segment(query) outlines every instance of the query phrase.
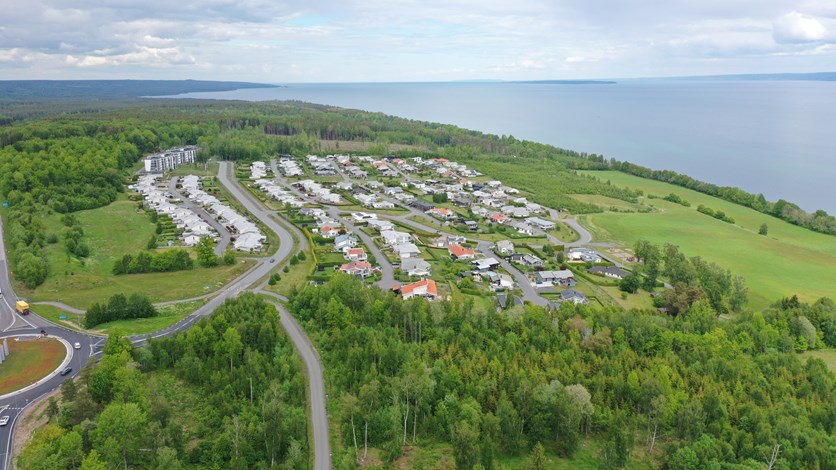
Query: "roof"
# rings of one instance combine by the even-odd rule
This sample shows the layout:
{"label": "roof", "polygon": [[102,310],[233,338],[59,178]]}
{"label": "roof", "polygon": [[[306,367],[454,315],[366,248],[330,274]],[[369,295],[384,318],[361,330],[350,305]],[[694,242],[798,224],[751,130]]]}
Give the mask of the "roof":
{"label": "roof", "polygon": [[351,248],[347,250],[347,254],[350,255],[359,255],[364,254],[364,249],[362,248]]}
{"label": "roof", "polygon": [[493,220],[505,220],[507,217],[505,215],[501,214],[493,214],[489,217]]}
{"label": "roof", "polygon": [[588,272],[593,273],[610,274],[615,276],[624,277],[628,276],[630,273],[616,266],[596,266],[589,269]]}
{"label": "roof", "polygon": [[406,295],[410,294],[417,289],[422,287],[426,287],[427,293],[434,296],[438,296],[436,282],[430,279],[421,279],[423,280],[410,284],[406,285],[401,288],[401,294]]}
{"label": "roof", "polygon": [[448,252],[452,255],[458,258],[465,256],[474,256],[476,251],[467,249],[460,245],[456,244],[453,244],[448,247]]}
{"label": "roof", "polygon": [[566,300],[573,298],[577,298],[586,299],[586,295],[583,294],[573,289],[567,289],[562,291],[561,290],[560,295],[561,299]]}
{"label": "roof", "polygon": [[351,271],[365,269],[371,269],[371,264],[367,262],[359,261],[352,261],[352,262],[344,264],[340,267],[340,271]]}

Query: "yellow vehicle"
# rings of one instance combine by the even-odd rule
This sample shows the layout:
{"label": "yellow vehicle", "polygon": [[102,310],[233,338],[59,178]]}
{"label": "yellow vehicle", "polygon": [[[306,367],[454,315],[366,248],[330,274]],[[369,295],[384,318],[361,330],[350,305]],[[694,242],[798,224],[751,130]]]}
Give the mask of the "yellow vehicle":
{"label": "yellow vehicle", "polygon": [[19,314],[23,315],[27,315],[30,313],[30,309],[28,303],[24,301],[17,301],[16,304],[16,309]]}

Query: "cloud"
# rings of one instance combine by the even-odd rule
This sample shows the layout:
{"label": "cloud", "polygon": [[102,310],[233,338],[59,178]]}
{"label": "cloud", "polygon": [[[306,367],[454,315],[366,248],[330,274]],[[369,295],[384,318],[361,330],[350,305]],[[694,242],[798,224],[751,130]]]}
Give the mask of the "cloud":
{"label": "cloud", "polygon": [[775,20],[773,24],[773,37],[776,43],[802,43],[822,41],[828,39],[830,35],[827,28],[817,19],[811,16],[805,15],[796,11],[793,11]]}
{"label": "cloud", "polygon": [[580,78],[820,70],[823,64],[836,64],[836,49],[823,45],[836,44],[836,3],[832,0],[671,0],[661,3],[654,0],[596,0],[352,0],[8,0],[3,0],[3,14],[0,18],[0,79],[98,77],[229,79],[272,82],[303,81],[378,81],[453,80],[473,78],[527,79]]}

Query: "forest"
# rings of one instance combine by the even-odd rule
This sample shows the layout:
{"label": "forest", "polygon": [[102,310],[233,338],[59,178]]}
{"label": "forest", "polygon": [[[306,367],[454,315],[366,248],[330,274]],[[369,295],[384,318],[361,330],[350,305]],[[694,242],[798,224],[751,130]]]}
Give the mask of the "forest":
{"label": "forest", "polygon": [[282,330],[276,308],[252,294],[244,294],[240,298],[228,301],[185,333],[178,333],[168,338],[151,341],[147,348],[133,349],[128,341],[117,334],[110,335],[99,365],[91,361],[77,380],[64,381],[59,398],[51,400],[48,409],[49,423],[38,430],[17,461],[20,469],[86,469],[129,468],[148,469],[225,468],[238,470],[268,468],[304,469],[308,467],[307,419],[305,412],[305,379],[291,344]]}
{"label": "forest", "polygon": [[291,298],[292,309],[319,347],[340,411],[339,421],[344,453],[335,463],[348,469],[368,455],[368,447],[378,448],[386,462],[402,456],[404,446],[439,441],[450,443],[457,468],[497,468],[504,457],[530,453],[538,443],[561,456],[572,457],[585,437],[602,441],[602,468],[622,468],[638,447],[669,468],[762,468],[776,446],[781,448],[774,468],[836,468],[834,428],[836,424],[835,378],[819,359],[800,360],[795,354],[796,341],[833,344],[836,304],[827,298],[808,306],[788,298],[764,312],[746,313],[721,321],[708,302],[699,301],[676,317],[655,312],[567,305],[553,311],[526,304],[501,313],[474,314],[471,301],[403,301],[377,289],[365,289],[353,278],[337,275],[327,285],[303,289]]}

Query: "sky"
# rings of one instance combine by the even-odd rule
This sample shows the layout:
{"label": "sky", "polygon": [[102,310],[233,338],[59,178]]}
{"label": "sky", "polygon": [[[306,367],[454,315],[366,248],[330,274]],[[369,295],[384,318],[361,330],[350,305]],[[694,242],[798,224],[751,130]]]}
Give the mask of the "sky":
{"label": "sky", "polygon": [[524,80],[617,78],[754,73],[836,71],[836,0],[268,0],[3,0],[0,10],[0,79],[179,79],[238,80],[270,83],[432,81],[484,79]]}

